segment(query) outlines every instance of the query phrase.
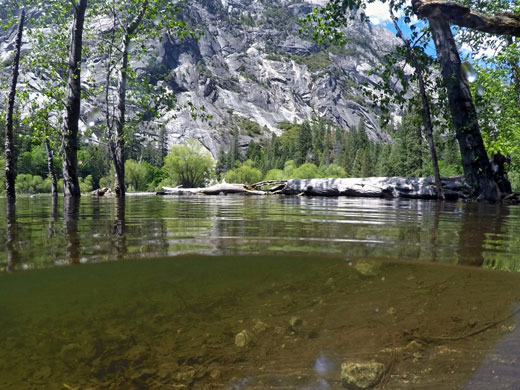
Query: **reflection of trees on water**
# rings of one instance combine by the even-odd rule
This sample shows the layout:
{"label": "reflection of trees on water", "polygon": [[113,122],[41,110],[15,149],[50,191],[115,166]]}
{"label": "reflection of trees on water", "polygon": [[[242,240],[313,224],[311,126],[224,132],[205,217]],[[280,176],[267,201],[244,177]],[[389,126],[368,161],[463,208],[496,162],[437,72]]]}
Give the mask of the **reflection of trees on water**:
{"label": "reflection of trees on water", "polygon": [[56,224],[58,213],[58,197],[56,196],[52,196],[51,201],[51,208],[49,221],[48,226],[48,234],[47,238],[51,238],[56,235]]}
{"label": "reflection of trees on water", "polygon": [[15,267],[19,260],[19,253],[16,244],[18,232],[18,225],[16,219],[16,205],[14,200],[8,199],[6,201],[6,217],[7,221],[6,238],[7,261],[6,272],[14,272]]}
{"label": "reflection of trees on water", "polygon": [[63,206],[64,230],[64,234],[66,242],[66,262],[70,264],[79,264],[80,254],[80,241],[78,232],[79,214],[80,199],[76,197],[65,197]]}
{"label": "reflection of trees on water", "polygon": [[112,227],[112,236],[115,240],[114,245],[116,252],[116,258],[119,260],[123,259],[127,251],[126,243],[125,226],[125,198],[116,197],[115,202],[115,220]]}

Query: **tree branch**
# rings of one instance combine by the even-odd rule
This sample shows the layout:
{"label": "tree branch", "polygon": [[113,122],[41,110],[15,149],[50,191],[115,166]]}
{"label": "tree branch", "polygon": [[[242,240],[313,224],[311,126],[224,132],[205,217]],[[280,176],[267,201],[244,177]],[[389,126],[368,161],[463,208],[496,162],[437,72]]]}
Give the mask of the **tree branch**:
{"label": "tree branch", "polygon": [[454,2],[441,0],[412,0],[412,5],[414,13],[423,18],[434,18],[439,17],[447,21],[452,24],[492,34],[505,35],[520,36],[520,16],[510,13],[499,14],[492,16],[485,15],[474,11],[463,5]]}

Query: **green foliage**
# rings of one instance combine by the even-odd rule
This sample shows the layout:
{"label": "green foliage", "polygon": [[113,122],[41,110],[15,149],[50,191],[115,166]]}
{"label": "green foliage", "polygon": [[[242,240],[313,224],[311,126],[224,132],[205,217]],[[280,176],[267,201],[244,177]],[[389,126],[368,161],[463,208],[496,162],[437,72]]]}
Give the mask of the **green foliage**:
{"label": "green foliage", "polygon": [[129,191],[135,191],[133,192],[144,191],[147,189],[147,169],[145,165],[138,162],[130,159],[125,162],[125,177],[127,186]]}
{"label": "green foliage", "polygon": [[110,161],[107,147],[103,145],[88,144],[82,145],[78,153],[78,172],[81,177],[85,177],[89,175],[92,177],[92,185],[95,189],[100,187],[100,179],[108,174],[110,170]]}
{"label": "green foliage", "polygon": [[50,179],[45,179],[41,176],[28,174],[20,174],[16,176],[15,188],[17,193],[24,194],[51,193],[51,183]]}
{"label": "green foliage", "polygon": [[252,184],[258,182],[262,180],[262,172],[258,169],[253,166],[253,160],[247,160],[241,164],[239,164],[236,168],[232,169],[225,173],[224,178],[228,183],[233,183]]}
{"label": "green foliage", "polygon": [[265,174],[264,179],[265,180],[285,180],[286,178],[284,174],[284,171],[279,169],[271,169]]}
{"label": "green foliage", "polygon": [[81,193],[87,193],[92,191],[93,189],[92,177],[93,176],[89,175],[84,178],[79,177],[79,181]]}
{"label": "green foliage", "polygon": [[207,151],[195,140],[189,140],[186,145],[180,146],[173,146],[170,153],[165,158],[164,169],[168,174],[171,184],[181,185],[185,187],[202,187],[208,184],[209,180],[214,176],[214,164],[213,160]]}
{"label": "green foliage", "polygon": [[44,147],[40,145],[36,145],[31,150],[22,152],[19,156],[17,163],[17,172],[21,174],[28,174],[42,176],[46,176],[48,171],[47,168],[47,156]]}

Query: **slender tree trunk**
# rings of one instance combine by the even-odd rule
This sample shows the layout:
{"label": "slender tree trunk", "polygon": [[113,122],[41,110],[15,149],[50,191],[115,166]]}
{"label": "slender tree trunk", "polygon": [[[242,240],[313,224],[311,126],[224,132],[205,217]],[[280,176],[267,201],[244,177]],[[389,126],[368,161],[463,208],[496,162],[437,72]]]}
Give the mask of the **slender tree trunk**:
{"label": "slender tree trunk", "polygon": [[6,194],[8,199],[15,199],[15,180],[16,176],[15,171],[15,161],[13,129],[13,117],[16,92],[16,87],[19,74],[19,65],[25,15],[25,10],[22,10],[19,21],[16,40],[15,49],[10,82],[10,90],[8,98],[8,104],[6,116],[5,138],[6,176]]}
{"label": "slender tree trunk", "polygon": [[54,168],[53,155],[53,151],[50,145],[48,138],[45,138],[44,144],[47,156],[47,167],[49,176],[51,180],[52,188],[51,193],[53,197],[58,196],[57,180]]}
{"label": "slender tree trunk", "polygon": [[416,76],[418,81],[423,110],[423,118],[426,135],[434,173],[435,184],[439,198],[444,200],[444,196],[438,163],[438,159],[433,137],[433,127],[431,117],[431,112],[430,103],[426,91],[423,72],[416,55],[413,51],[410,41],[406,38],[399,26],[391,8],[390,9],[390,14],[398,35],[403,42],[413,64]]}
{"label": "slender tree trunk", "polygon": [[462,159],[462,163],[466,180],[473,190],[473,196],[492,202],[500,201],[500,192],[494,179],[491,168],[481,135],[476,111],[467,81],[462,73],[460,57],[456,45],[449,23],[444,19],[436,17],[428,18],[432,33],[442,74],[447,90],[452,120],[456,133],[456,137],[458,141]]}
{"label": "slender tree trunk", "polygon": [[64,132],[64,150],[63,169],[64,191],[65,196],[79,197],[81,193],[79,184],[77,162],[78,138],[81,98],[81,72],[83,31],[85,16],[87,5],[87,0],[79,0],[75,5],[74,23],[72,28],[70,56],[69,61],[68,90],[68,94],[66,112],[66,120]]}
{"label": "slender tree trunk", "polygon": [[118,83],[118,111],[115,120],[116,140],[112,146],[113,151],[112,156],[114,164],[116,175],[115,192],[117,196],[124,197],[126,192],[125,179],[125,134],[124,130],[125,126],[127,84],[129,67],[129,49],[132,37],[141,23],[146,11],[148,7],[148,1],[145,0],[143,4],[140,12],[130,24],[126,30],[123,42],[122,59]]}
{"label": "slender tree trunk", "polygon": [[115,121],[116,140],[111,142],[113,151],[112,156],[116,174],[115,192],[117,196],[124,197],[126,192],[125,179],[125,172],[124,168],[125,160],[124,152],[125,144],[124,132],[126,109],[126,100],[128,64],[129,56],[128,51],[130,43],[130,37],[127,32],[123,46],[123,55],[121,67],[119,75],[118,86],[118,112]]}

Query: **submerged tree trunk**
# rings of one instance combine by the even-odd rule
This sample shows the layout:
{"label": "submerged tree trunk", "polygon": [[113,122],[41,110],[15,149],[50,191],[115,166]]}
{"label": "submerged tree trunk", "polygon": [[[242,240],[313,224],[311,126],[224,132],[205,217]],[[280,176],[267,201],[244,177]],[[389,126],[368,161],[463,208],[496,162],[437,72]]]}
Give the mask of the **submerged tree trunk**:
{"label": "submerged tree trunk", "polygon": [[430,103],[427,94],[422,69],[409,41],[402,32],[392,11],[390,6],[390,14],[398,35],[403,42],[410,58],[412,61],[415,69],[415,73],[418,81],[423,110],[423,117],[426,135],[434,173],[435,183],[437,189],[437,193],[440,199],[444,199],[442,185],[438,163],[437,155],[433,137],[433,127],[431,117],[431,112]]}
{"label": "submerged tree trunk", "polygon": [[459,145],[466,182],[473,188],[473,196],[492,202],[500,201],[500,192],[494,179],[489,161],[481,135],[476,111],[467,81],[462,73],[460,57],[456,45],[449,23],[443,19],[435,17],[428,18],[432,33],[443,78],[447,91],[452,120]]}
{"label": "submerged tree trunk", "polygon": [[75,5],[74,23],[72,29],[70,55],[69,59],[68,90],[68,94],[66,112],[66,120],[63,138],[64,150],[63,168],[64,196],[80,197],[81,193],[79,184],[77,164],[78,136],[80,112],[81,100],[81,81],[82,43],[84,22],[87,5],[87,0],[79,0]]}
{"label": "submerged tree trunk", "polygon": [[19,21],[16,40],[15,49],[10,82],[10,90],[8,98],[8,104],[6,116],[5,139],[5,150],[6,164],[5,168],[6,172],[6,194],[8,199],[15,199],[15,180],[16,176],[15,171],[15,161],[13,129],[13,117],[16,92],[16,88],[19,72],[19,65],[24,23],[25,19],[25,10],[22,10]]}
{"label": "submerged tree trunk", "polygon": [[48,138],[46,138],[44,142],[44,144],[47,156],[47,167],[49,176],[51,180],[51,187],[52,185],[51,193],[53,197],[57,196],[58,194],[57,181],[56,175],[54,170],[53,153],[52,149],[49,142]]}

